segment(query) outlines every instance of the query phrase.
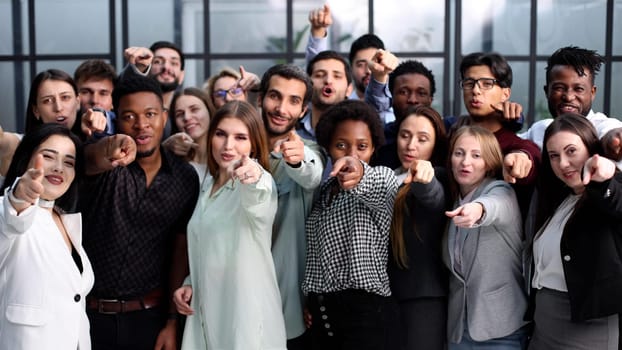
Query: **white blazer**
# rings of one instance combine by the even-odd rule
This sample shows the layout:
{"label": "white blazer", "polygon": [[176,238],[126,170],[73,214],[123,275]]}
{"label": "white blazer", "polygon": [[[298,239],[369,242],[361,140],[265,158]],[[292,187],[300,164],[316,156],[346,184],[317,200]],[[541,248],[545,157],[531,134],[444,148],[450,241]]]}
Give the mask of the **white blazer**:
{"label": "white blazer", "polygon": [[39,349],[84,350],[91,349],[88,318],[85,309],[85,299],[94,282],[93,270],[81,244],[81,217],[80,213],[62,215],[61,218],[70,238],[82,261],[83,273],[80,273],[49,211],[36,205],[25,210],[18,215],[6,196],[0,199],[0,349],[21,350]]}

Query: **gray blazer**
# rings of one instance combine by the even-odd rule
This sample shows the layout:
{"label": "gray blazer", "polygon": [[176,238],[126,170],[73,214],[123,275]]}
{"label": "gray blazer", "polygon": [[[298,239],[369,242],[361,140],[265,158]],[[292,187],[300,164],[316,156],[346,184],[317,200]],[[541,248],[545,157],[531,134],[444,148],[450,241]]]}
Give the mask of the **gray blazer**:
{"label": "gray blazer", "polygon": [[[478,342],[510,335],[525,324],[523,320],[527,305],[522,273],[522,230],[521,215],[514,190],[506,182],[490,179],[486,179],[475,191],[471,202],[480,202],[486,210],[480,223],[472,228],[460,229],[459,235],[451,219],[444,237],[443,248],[443,259],[450,271],[450,283],[448,313],[448,337],[450,342],[459,343],[464,332],[465,316],[470,337]],[[457,240],[462,240],[462,276],[454,270],[455,257],[454,252]],[[453,207],[459,206],[457,201]]]}

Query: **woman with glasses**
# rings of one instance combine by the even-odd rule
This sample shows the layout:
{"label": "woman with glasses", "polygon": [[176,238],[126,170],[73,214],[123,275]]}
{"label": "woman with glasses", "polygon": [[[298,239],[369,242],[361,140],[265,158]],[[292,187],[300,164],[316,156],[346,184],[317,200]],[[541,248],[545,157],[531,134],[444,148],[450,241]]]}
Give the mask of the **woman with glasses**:
{"label": "woman with glasses", "polygon": [[216,109],[218,109],[223,106],[226,102],[234,100],[248,101],[248,92],[258,86],[260,81],[258,76],[253,73],[248,72],[244,70],[243,66],[240,66],[240,73],[230,68],[225,68],[223,69],[215,75],[209,78],[204,85],[204,89],[206,89]]}

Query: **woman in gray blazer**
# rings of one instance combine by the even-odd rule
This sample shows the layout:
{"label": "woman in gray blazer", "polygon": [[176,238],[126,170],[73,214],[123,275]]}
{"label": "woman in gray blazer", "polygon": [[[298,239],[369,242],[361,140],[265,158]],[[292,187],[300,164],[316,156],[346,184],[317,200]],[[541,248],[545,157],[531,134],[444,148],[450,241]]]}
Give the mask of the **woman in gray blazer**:
{"label": "woman in gray blazer", "polygon": [[448,309],[448,331],[449,349],[521,349],[525,336],[521,328],[524,324],[523,317],[527,304],[522,280],[522,232],[521,215],[513,189],[506,183],[497,179],[501,173],[503,157],[498,142],[490,131],[474,126],[465,126],[455,132],[450,143],[449,172],[449,181],[454,193],[454,210],[446,213],[451,219],[444,238],[443,258],[450,271],[450,283]]}

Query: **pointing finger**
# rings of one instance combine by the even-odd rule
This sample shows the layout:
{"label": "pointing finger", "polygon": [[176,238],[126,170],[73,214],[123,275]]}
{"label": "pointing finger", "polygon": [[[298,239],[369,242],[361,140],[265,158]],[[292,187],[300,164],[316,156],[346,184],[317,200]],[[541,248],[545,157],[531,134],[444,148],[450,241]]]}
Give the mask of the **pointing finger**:
{"label": "pointing finger", "polygon": [[455,217],[460,215],[463,209],[463,207],[461,206],[451,211],[447,211],[446,210],[445,215],[451,218]]}

